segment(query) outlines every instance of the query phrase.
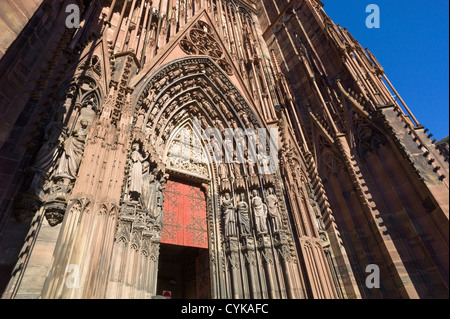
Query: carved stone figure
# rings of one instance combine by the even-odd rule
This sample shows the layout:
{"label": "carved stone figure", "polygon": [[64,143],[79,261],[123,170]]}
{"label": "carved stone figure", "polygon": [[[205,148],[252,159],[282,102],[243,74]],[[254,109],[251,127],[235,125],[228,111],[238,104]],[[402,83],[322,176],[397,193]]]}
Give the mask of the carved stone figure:
{"label": "carved stone figure", "polygon": [[150,172],[150,165],[148,161],[143,162],[142,186],[142,194],[140,198],[140,201],[142,209],[147,210],[151,212],[151,206],[150,204],[154,195],[155,192],[154,187],[155,176]]}
{"label": "carved stone figure", "polygon": [[146,103],[149,105],[154,102],[155,94],[155,90],[153,89],[151,89],[148,94],[146,98]]}
{"label": "carved stone figure", "polygon": [[44,137],[44,141],[40,149],[37,154],[35,161],[31,169],[34,174],[29,188],[27,192],[33,196],[37,196],[41,200],[45,197],[44,186],[46,181],[52,173],[55,168],[54,165],[58,158],[60,147],[65,138],[65,130],[62,126],[63,113],[59,113],[55,115],[55,120],[46,126]]}
{"label": "carved stone figure", "polygon": [[254,158],[254,156],[248,154],[248,150],[245,150],[245,163],[247,167],[248,171],[248,180],[250,185],[253,186],[257,186],[259,182],[258,174],[258,170],[256,162]]}
{"label": "carved stone figure", "polygon": [[257,157],[259,173],[262,175],[266,175],[271,173],[270,168],[270,157],[267,153],[265,149],[262,145],[259,145],[258,148],[259,149],[258,152]]}
{"label": "carved stone figure", "polygon": [[233,141],[231,138],[227,137],[224,142],[225,156],[225,162],[228,163],[232,163],[234,150],[234,146]]}
{"label": "carved stone figure", "polygon": [[247,135],[248,139],[248,149],[250,153],[251,156],[256,157],[256,148],[258,141],[258,137],[256,131],[252,128],[250,128],[245,130],[245,134]]}
{"label": "carved stone figure", "polygon": [[80,110],[80,116],[79,118],[88,122],[88,123],[92,123],[94,120],[98,111],[98,103],[94,95],[89,96],[91,97],[87,97],[85,101],[84,101]]}
{"label": "carved stone figure", "polygon": [[243,130],[239,128],[240,129],[235,129],[235,136],[234,136],[236,143],[236,149],[238,153],[237,154],[241,160],[244,158],[245,144],[245,137],[244,132]]}
{"label": "carved stone figure", "polygon": [[269,188],[267,197],[266,198],[268,209],[269,216],[271,217],[272,224],[272,228],[273,232],[277,232],[281,230],[282,228],[282,220],[279,207],[278,204],[278,199],[276,195],[274,194],[274,190],[273,188]]}
{"label": "carved stone figure", "polygon": [[81,128],[73,131],[71,136],[64,143],[64,151],[61,157],[56,170],[55,177],[57,179],[62,178],[66,180],[75,180],[82,158],[84,152],[85,144],[87,137],[87,130],[88,122],[85,120],[81,120]]}
{"label": "carved stone figure", "polygon": [[134,143],[132,147],[133,147],[133,151],[131,155],[130,183],[129,188],[129,193],[131,200],[138,200],[142,193],[142,180],[143,168],[142,164],[148,157],[148,153],[144,158],[140,152],[140,146],[138,143]]}
{"label": "carved stone figure", "polygon": [[243,193],[241,194],[240,195],[240,200],[237,205],[237,209],[240,227],[240,232],[242,236],[246,236],[251,234],[250,228],[249,207],[249,206],[245,200],[245,194]]}
{"label": "carved stone figure", "polygon": [[141,130],[143,127],[144,122],[146,113],[144,108],[142,106],[139,111],[137,116],[136,127],[137,129]]}
{"label": "carved stone figure", "polygon": [[243,122],[244,122],[245,128],[246,129],[253,128],[253,127],[250,122],[250,120],[248,118],[247,112],[243,111],[239,112],[239,115]]}
{"label": "carved stone figure", "polygon": [[210,145],[212,147],[212,151],[214,156],[214,160],[218,162],[221,162],[222,160],[223,154],[221,142],[219,142],[220,139],[216,137],[216,133],[211,140]]}
{"label": "carved stone figure", "polygon": [[[158,180],[156,181],[155,194],[155,200],[156,208],[153,212],[152,218],[153,216],[155,219],[155,225],[160,228],[162,227],[163,221],[163,217],[164,195],[164,185],[166,184],[168,176],[163,176]],[[154,172],[155,176],[156,174],[156,169]]]}
{"label": "carved stone figure", "polygon": [[62,122],[63,114],[57,114],[54,121],[48,124],[45,130],[44,142],[38,153],[36,157],[35,163],[33,164],[33,168],[38,171],[49,172],[55,160],[56,155],[57,147],[60,141],[61,133],[63,133]]}
{"label": "carved stone figure", "polygon": [[309,200],[309,202],[311,206],[315,216],[316,224],[318,230],[321,231],[325,231],[325,227],[322,219],[318,203],[314,199],[310,197]]}
{"label": "carved stone figure", "polygon": [[237,236],[236,227],[236,221],[235,210],[233,202],[233,198],[232,200],[230,193],[226,193],[225,196],[222,201],[222,207],[224,219],[225,237],[229,238],[230,237],[235,237]]}
{"label": "carved stone figure", "polygon": [[256,229],[258,234],[265,234],[268,232],[267,225],[267,216],[268,210],[266,204],[264,204],[262,198],[258,195],[258,191],[257,190],[253,190],[252,195],[253,195],[252,200],[252,207],[255,220]]}

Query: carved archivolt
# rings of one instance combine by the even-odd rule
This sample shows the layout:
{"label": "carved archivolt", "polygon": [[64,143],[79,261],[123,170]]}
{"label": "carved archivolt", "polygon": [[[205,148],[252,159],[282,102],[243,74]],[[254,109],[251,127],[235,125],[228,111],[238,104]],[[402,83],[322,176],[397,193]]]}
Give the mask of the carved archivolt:
{"label": "carved archivolt", "polygon": [[[270,149],[269,140],[265,141],[266,145],[260,145],[257,136],[246,136],[241,139],[227,140],[227,129],[244,131],[249,128],[257,129],[265,127],[225,73],[209,58],[202,57],[177,60],[165,66],[155,73],[138,92],[137,102],[134,110],[133,135],[130,145],[129,160],[116,239],[118,245],[128,245],[129,249],[141,250],[142,254],[156,261],[161,237],[162,221],[170,220],[170,212],[162,212],[163,217],[158,220],[153,213],[163,206],[164,195],[151,206],[146,194],[157,192],[171,175],[201,183],[206,193],[207,223],[211,269],[213,273],[219,270],[230,271],[237,281],[238,272],[247,270],[241,263],[240,253],[250,259],[249,264],[255,264],[253,257],[263,260],[271,267],[275,266],[274,256],[279,256],[278,250],[284,253],[283,262],[296,259],[292,249],[292,240],[281,186],[275,174],[267,176],[247,162],[237,163],[235,150],[239,143],[248,143],[253,138],[258,146],[257,150],[261,155],[263,149]],[[222,142],[219,146],[225,159],[225,153],[231,155],[232,163],[212,161],[216,156],[214,144],[217,135],[207,136],[208,129],[214,129]],[[241,250],[240,241],[246,242],[245,249]],[[194,37],[200,35],[199,31],[192,33]],[[144,232],[149,234],[147,240],[143,236]],[[266,269],[273,276],[272,269]],[[148,193],[145,185],[150,185]],[[253,273],[246,275],[255,278]],[[291,259],[287,254],[291,251]],[[212,50],[213,46],[206,45]]]}
{"label": "carved archivolt", "polygon": [[[225,137],[225,128],[234,128],[263,127],[253,111],[234,86],[230,83],[225,74],[208,58],[194,58],[192,59],[185,59],[171,63],[162,70],[151,77],[146,86],[142,91],[138,101],[135,124],[139,132],[136,137],[153,145],[154,150],[163,149],[171,134],[184,119],[198,119],[201,123],[202,128],[217,127]],[[161,154],[154,161],[162,161]]]}

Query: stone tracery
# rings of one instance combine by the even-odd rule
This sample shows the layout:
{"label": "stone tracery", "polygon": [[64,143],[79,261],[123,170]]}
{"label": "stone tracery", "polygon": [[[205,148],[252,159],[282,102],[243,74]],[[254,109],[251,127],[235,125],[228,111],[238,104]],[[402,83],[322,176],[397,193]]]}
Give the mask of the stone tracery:
{"label": "stone tracery", "polygon": [[218,41],[212,34],[211,28],[206,22],[202,21],[198,21],[190,30],[188,34],[180,41],[180,46],[185,53],[189,55],[206,55],[210,57],[229,75],[233,75],[233,70],[229,62],[226,61],[225,55],[221,47],[218,43]]}

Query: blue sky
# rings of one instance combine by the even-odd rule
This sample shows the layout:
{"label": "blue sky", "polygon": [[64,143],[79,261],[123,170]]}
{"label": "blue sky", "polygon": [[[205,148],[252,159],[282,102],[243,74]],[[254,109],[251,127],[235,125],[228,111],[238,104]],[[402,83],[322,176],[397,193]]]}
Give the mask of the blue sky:
{"label": "blue sky", "polygon": [[[368,47],[375,55],[385,70],[388,77],[421,124],[430,129],[431,133],[439,140],[449,135],[449,0],[434,0],[430,1],[416,0],[321,0],[325,5],[324,9],[335,23],[347,28],[363,47]],[[379,6],[380,10],[381,25],[379,29],[368,29],[365,22],[368,15],[365,8],[370,4],[375,4]]]}

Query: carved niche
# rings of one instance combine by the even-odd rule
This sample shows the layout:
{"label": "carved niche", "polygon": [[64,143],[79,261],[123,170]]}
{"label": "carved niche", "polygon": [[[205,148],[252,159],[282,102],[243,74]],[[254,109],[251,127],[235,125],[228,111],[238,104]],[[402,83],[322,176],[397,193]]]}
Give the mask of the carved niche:
{"label": "carved niche", "polygon": [[379,149],[383,146],[387,144],[387,140],[385,136],[369,122],[356,112],[353,112],[353,125],[355,129],[355,135],[356,149],[360,157],[363,159],[367,158],[368,154],[373,152],[377,153]]}

